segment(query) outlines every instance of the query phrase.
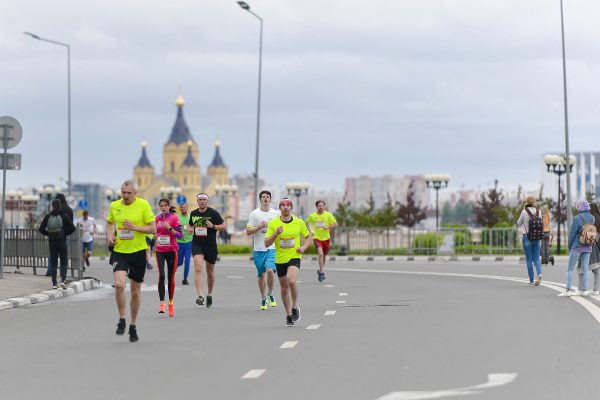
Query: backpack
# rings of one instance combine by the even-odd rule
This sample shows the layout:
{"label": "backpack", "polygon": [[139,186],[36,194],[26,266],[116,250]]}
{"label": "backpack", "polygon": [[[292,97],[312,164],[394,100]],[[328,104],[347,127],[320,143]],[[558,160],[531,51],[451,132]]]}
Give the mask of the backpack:
{"label": "backpack", "polygon": [[543,223],[540,217],[539,210],[536,210],[536,214],[534,215],[529,211],[527,207],[525,207],[525,210],[529,216],[529,224],[527,234],[527,238],[532,241],[541,240],[543,237]]}
{"label": "backpack", "polygon": [[51,214],[48,219],[47,224],[48,237],[54,239],[60,239],[64,237],[63,220],[61,215],[53,215]]}
{"label": "backpack", "polygon": [[584,223],[579,239],[580,243],[584,245],[591,245],[597,243],[597,230],[594,224],[586,223],[580,215],[583,223]]}

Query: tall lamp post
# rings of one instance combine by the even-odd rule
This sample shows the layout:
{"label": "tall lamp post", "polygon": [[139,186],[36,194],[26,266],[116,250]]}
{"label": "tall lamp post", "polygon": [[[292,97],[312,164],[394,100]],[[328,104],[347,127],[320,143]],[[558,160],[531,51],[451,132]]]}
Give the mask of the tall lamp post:
{"label": "tall lamp post", "polygon": [[72,193],[71,157],[71,78],[70,69],[71,71],[70,62],[70,44],[65,43],[44,38],[32,33],[28,32],[24,32],[24,34],[38,40],[43,41],[65,47],[67,50],[67,83],[68,88],[67,92],[68,108],[68,183],[68,195],[70,196]]}
{"label": "tall lamp post", "polygon": [[439,210],[438,193],[441,188],[446,188],[450,179],[450,176],[446,174],[429,174],[424,176],[426,182],[427,188],[431,188],[435,189],[436,197],[436,230],[440,229],[439,228]]}
{"label": "tall lamp post", "polygon": [[[567,168],[567,159],[563,156],[553,154],[549,154],[544,157],[544,162],[547,167],[547,172],[555,173],[558,177],[558,190],[557,213],[558,217],[557,240],[557,254],[560,255],[561,247],[560,248],[561,240],[560,230],[561,218],[561,194],[560,181],[561,175],[571,171],[576,162],[576,158],[570,155],[568,164],[570,168]],[[569,203],[567,203],[567,208],[569,207]]]}
{"label": "tall lamp post", "polygon": [[286,188],[289,195],[294,194],[296,197],[296,203],[300,209],[300,218],[304,219],[304,212],[303,207],[300,206],[300,196],[304,194],[305,195],[307,194],[311,184],[304,182],[294,182],[292,183],[287,183]]}
{"label": "tall lamp post", "polygon": [[[562,50],[563,83],[564,113],[565,143],[565,159],[571,160],[569,144],[568,112],[567,89],[566,55],[565,48],[564,21],[563,4],[563,0],[560,0],[561,28]],[[566,170],[566,186],[567,192],[566,194],[567,208],[566,212],[567,216],[567,226],[570,226],[571,222],[571,197],[570,174],[572,167]]]}
{"label": "tall lamp post", "polygon": [[263,36],[263,19],[257,14],[250,10],[250,6],[244,1],[236,1],[242,9],[247,11],[254,16],[260,21],[259,51],[258,80],[258,90],[257,113],[256,136],[255,164],[254,179],[254,198],[253,209],[257,208],[258,182],[259,151],[260,122],[261,110],[261,91],[262,69],[262,58]]}

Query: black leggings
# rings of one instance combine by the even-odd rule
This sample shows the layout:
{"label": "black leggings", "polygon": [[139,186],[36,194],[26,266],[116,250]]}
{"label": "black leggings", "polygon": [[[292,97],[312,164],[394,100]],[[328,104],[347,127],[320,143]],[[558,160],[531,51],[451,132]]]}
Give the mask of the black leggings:
{"label": "black leggings", "polygon": [[157,250],[156,255],[159,278],[158,285],[159,300],[164,302],[165,294],[165,271],[164,267],[166,262],[167,266],[168,280],[168,286],[169,300],[172,300],[174,296],[175,284],[175,274],[177,267],[178,256],[177,251],[165,252],[158,252]]}

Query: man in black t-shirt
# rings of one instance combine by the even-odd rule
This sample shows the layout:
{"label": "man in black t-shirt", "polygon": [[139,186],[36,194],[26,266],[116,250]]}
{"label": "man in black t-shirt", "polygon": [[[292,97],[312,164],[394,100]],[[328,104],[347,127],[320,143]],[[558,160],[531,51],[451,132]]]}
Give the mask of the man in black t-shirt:
{"label": "man in black t-shirt", "polygon": [[226,231],[226,225],[220,214],[215,210],[208,206],[209,195],[200,192],[197,197],[198,208],[190,213],[189,226],[193,231],[192,248],[192,252],[195,269],[195,284],[198,296],[196,302],[199,306],[204,304],[202,277],[202,270],[204,262],[206,262],[208,293],[206,299],[206,306],[211,307],[213,302],[212,293],[215,282],[215,274],[214,269],[218,254],[216,239],[217,231]]}

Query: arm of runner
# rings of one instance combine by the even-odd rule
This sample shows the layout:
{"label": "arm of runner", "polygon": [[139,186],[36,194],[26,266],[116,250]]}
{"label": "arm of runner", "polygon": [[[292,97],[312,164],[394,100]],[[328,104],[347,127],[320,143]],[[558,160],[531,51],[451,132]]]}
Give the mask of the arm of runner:
{"label": "arm of runner", "polygon": [[114,224],[107,221],[106,229],[107,239],[107,240],[110,245],[114,245],[115,243],[115,237]]}
{"label": "arm of runner", "polygon": [[[280,235],[283,230],[283,226],[280,226],[273,230],[269,229],[266,236],[265,237],[265,247],[269,247],[274,243],[276,238]],[[272,232],[271,236],[268,234]]]}
{"label": "arm of runner", "polygon": [[312,235],[307,229],[306,233],[308,233],[307,236],[304,237],[304,242],[301,246],[296,249],[297,252],[302,254],[303,253],[309,248],[313,241],[312,236]]}
{"label": "arm of runner", "polygon": [[123,227],[130,230],[137,231],[142,233],[151,234],[155,234],[156,232],[156,222],[154,221],[150,222],[148,225],[142,226],[137,226],[133,224],[130,221],[126,220],[123,223]]}

